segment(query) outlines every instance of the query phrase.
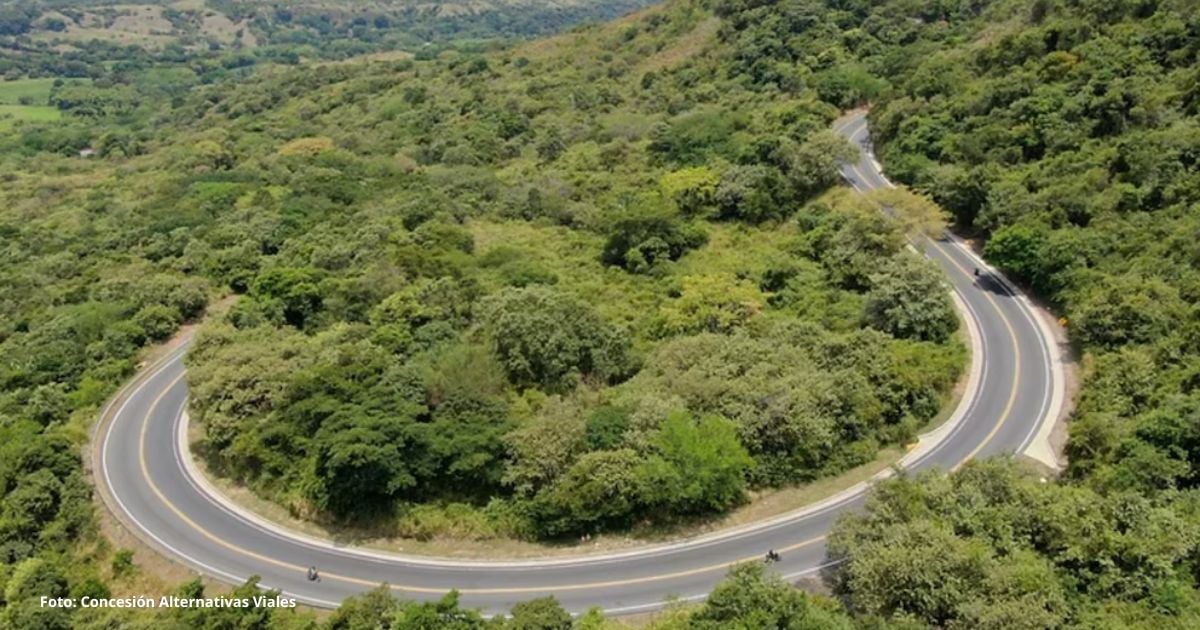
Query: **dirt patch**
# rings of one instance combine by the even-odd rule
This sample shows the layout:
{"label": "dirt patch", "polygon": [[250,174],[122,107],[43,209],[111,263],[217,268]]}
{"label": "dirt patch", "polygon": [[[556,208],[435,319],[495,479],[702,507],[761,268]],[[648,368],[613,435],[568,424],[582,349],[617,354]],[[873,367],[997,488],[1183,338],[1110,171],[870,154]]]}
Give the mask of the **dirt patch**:
{"label": "dirt patch", "polygon": [[[235,44],[239,41],[242,48],[253,48],[258,47],[259,43],[256,37],[253,33],[250,27],[250,22],[248,19],[241,22],[236,25],[237,32],[235,34]],[[237,33],[240,33],[240,41],[237,37]]]}
{"label": "dirt patch", "polygon": [[1065,398],[1049,437],[1051,447],[1057,460],[1060,470],[1065,470],[1068,464],[1066,448],[1069,437],[1068,425],[1076,407],[1082,383],[1080,358],[1076,350],[1067,337],[1066,319],[1059,320],[1046,308],[1035,301],[1038,316],[1043,318],[1054,335],[1053,343],[1062,363]]}
{"label": "dirt patch", "polygon": [[212,12],[203,15],[200,27],[200,33],[205,36],[209,37],[225,44],[230,44],[235,40],[239,26],[222,13]]}
{"label": "dirt patch", "polygon": [[173,25],[163,17],[161,8],[149,6],[115,6],[114,8],[122,11],[114,19],[108,29],[139,35],[170,35],[173,31]]}
{"label": "dirt patch", "polygon": [[[96,556],[106,579],[115,596],[133,596],[166,593],[183,583],[202,576],[181,564],[169,559],[156,549],[145,544],[104,506],[100,504],[96,511],[99,528],[105,544],[100,545]],[[114,576],[111,569],[112,560],[121,549],[133,551],[133,563],[135,568],[132,574],[121,577]],[[213,592],[225,592],[229,587],[220,582],[204,579],[207,591],[210,587]]]}

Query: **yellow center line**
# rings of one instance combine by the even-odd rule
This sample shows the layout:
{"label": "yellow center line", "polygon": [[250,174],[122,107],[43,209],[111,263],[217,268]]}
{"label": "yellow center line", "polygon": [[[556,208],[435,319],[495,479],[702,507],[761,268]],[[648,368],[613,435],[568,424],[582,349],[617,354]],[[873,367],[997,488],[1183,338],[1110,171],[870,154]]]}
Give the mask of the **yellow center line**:
{"label": "yellow center line", "polygon": [[[212,533],[188,516],[165,495],[151,477],[146,458],[146,436],[151,418],[168,392],[184,378],[183,373],[170,382],[151,404],[144,418],[139,437],[139,460],[142,474],[154,495],[179,519],[209,540],[237,554],[284,569],[306,572],[308,567],[282,561],[236,545]],[[464,594],[513,594],[592,589],[636,584],[673,579],[726,569],[734,565],[762,559],[758,555],[671,573],[617,580],[538,587],[522,587],[455,589]],[[378,586],[379,582],[321,571],[322,579],[329,579],[371,587]],[[392,584],[391,588],[399,591],[438,594],[446,593],[448,589]],[[817,543],[825,538],[821,535],[780,549],[779,552],[790,552]]]}
{"label": "yellow center line", "polygon": [[[223,539],[210,532],[189,517],[165,495],[151,477],[146,460],[146,436],[151,418],[166,394],[185,377],[181,373],[153,401],[144,417],[139,438],[139,460],[142,474],[154,495],[180,520],[209,540],[237,554],[283,569],[305,572],[308,567],[282,561],[239,546]],[[632,585],[667,580],[723,570],[738,564],[760,560],[761,556],[757,555],[681,571],[626,579],[535,587],[480,588],[456,589],[463,594],[517,594],[580,590]],[[1014,349],[1014,378],[1008,401],[999,421],[984,440],[963,459],[954,466],[955,471],[979,453],[995,436],[1006,423],[1015,404],[1020,373],[1020,352],[1015,332],[1009,320],[993,297],[985,291],[984,296],[991,304],[1006,327]],[[369,587],[377,586],[379,582],[338,574],[322,572],[322,578]],[[446,593],[448,589],[391,584],[390,588],[397,591],[434,594]],[[779,552],[791,552],[820,542],[826,538],[822,535],[780,548]],[[942,246],[930,240],[946,257],[949,262],[967,277],[972,275],[948,255]],[[863,176],[856,165],[851,167],[859,177]],[[185,452],[180,456],[191,456]]]}
{"label": "yellow center line", "polygon": [[[962,460],[955,465],[952,470],[957,470],[980,453],[994,438],[1004,426],[1012,414],[1018,394],[1018,388],[1021,372],[1020,364],[1021,360],[1021,352],[1015,331],[1009,319],[989,291],[983,290],[982,293],[995,310],[1005,327],[1013,347],[1013,382],[1006,403],[999,420],[985,438]],[[973,275],[950,256],[942,245],[930,240],[931,244],[943,253],[946,259],[969,279]]]}
{"label": "yellow center line", "polygon": [[[146,456],[146,437],[151,419],[164,397],[184,378],[185,374],[181,374],[168,384],[152,402],[144,418],[139,435],[139,464],[144,479],[155,496],[177,517],[205,537],[223,547],[246,556],[281,568],[307,571],[307,567],[281,561],[235,545],[213,534],[201,526],[188,516],[170,500],[166,496],[155,482],[150,474]],[[374,582],[363,582],[373,586]]]}
{"label": "yellow center line", "polygon": [[[994,438],[1005,425],[1012,413],[1017,397],[1021,371],[1020,365],[1021,355],[1020,348],[1015,331],[1010,321],[989,291],[981,290],[982,295],[991,305],[1001,320],[1006,329],[1013,347],[1014,359],[1013,381],[1005,407],[1002,412],[999,420],[984,439],[968,455],[953,466],[952,470],[956,471],[981,452]],[[954,259],[941,244],[927,237],[926,241],[942,252],[945,259],[968,279],[972,278],[973,274],[969,272]],[[866,179],[857,165],[851,165],[851,170],[861,179]]]}

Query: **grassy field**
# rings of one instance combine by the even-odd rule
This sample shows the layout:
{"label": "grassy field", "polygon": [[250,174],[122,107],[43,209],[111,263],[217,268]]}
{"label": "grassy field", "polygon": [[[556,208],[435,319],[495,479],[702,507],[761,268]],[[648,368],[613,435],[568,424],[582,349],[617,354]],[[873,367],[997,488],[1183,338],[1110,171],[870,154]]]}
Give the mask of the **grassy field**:
{"label": "grassy field", "polygon": [[39,78],[37,79],[27,79],[0,81],[0,105],[20,105],[23,98],[30,100],[32,105],[48,105],[50,92],[55,78]]}
{"label": "grassy field", "polygon": [[[61,112],[49,103],[51,91],[56,78],[37,78],[0,81],[0,132],[9,131],[18,121],[43,122],[51,122],[61,119]],[[63,79],[67,81],[85,81],[88,79]]]}
{"label": "grassy field", "polygon": [[61,118],[61,112],[56,108],[49,106],[32,106],[0,104],[0,132],[9,131],[18,121],[45,122],[54,121]]}

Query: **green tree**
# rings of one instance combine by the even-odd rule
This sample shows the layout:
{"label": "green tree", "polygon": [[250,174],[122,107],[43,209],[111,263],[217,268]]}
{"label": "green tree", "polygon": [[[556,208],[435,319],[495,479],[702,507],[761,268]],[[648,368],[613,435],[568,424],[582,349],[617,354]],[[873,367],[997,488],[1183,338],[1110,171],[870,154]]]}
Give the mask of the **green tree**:
{"label": "green tree", "polygon": [[16,565],[4,588],[4,608],[0,612],[0,621],[6,627],[42,630],[71,629],[70,612],[63,608],[42,607],[40,603],[40,597],[66,597],[68,593],[68,583],[60,568],[48,560],[38,557],[30,557]]}
{"label": "green tree", "polygon": [[288,323],[298,328],[304,327],[306,321],[321,308],[322,297],[318,282],[318,273],[313,269],[290,268],[275,268],[263,272],[255,279],[251,294],[257,298],[276,301],[281,304],[283,316]]}
{"label": "green tree", "polygon": [[836,603],[822,600],[800,591],[776,576],[768,574],[760,563],[747,563],[732,568],[726,578],[715,588],[702,605],[687,621],[686,627],[698,630],[725,629],[749,630],[760,628],[785,628],[799,630],[849,629],[855,627],[849,615],[840,610]]}
{"label": "green tree", "polygon": [[68,419],[71,406],[71,402],[62,384],[43,384],[33,389],[29,396],[27,403],[27,412],[30,418],[42,425],[47,425],[64,422]]}
{"label": "green tree", "polygon": [[[907,616],[924,623],[948,627],[1035,628],[1060,626],[1079,616],[1096,614],[1094,607],[1130,606],[1114,618],[1159,618],[1161,623],[1186,623],[1200,604],[1193,590],[1184,594],[1174,588],[1177,573],[1168,567],[1196,547],[1196,537],[1185,533],[1194,514],[1191,508],[1126,492],[1105,496],[1078,485],[1047,483],[1015,462],[997,459],[970,463],[951,475],[935,471],[913,478],[901,477],[876,486],[865,513],[840,520],[829,540],[829,554],[840,563],[835,578],[835,590],[855,611],[887,617]],[[1175,612],[1158,612],[1157,596],[1170,591]]]}
{"label": "green tree", "polygon": [[1077,301],[1072,329],[1076,340],[1088,346],[1111,349],[1128,343],[1148,343],[1162,338],[1170,333],[1173,322],[1178,322],[1184,309],[1176,289],[1159,280],[1127,275],[1107,278],[1093,286]]}
{"label": "green tree", "polygon": [[707,239],[704,230],[697,225],[686,223],[673,214],[660,210],[650,209],[637,212],[631,212],[614,220],[608,230],[608,236],[601,258],[607,264],[620,266],[633,273],[646,273],[663,263],[679,259],[683,254],[704,244]]}
{"label": "green tree", "polygon": [[[279,591],[264,591],[258,586],[259,578],[254,576],[231,591],[227,597],[234,598],[243,598],[252,602],[251,606],[239,607],[230,606],[207,608],[196,608],[182,607],[170,609],[163,615],[184,626],[204,630],[218,630],[224,628],[288,628],[291,622],[296,621],[296,627],[309,626],[303,618],[297,619],[296,613],[290,609],[253,605],[255,596],[274,598],[280,595]],[[186,583],[177,590],[177,595],[184,598],[203,598],[205,594],[203,585],[199,579]]]}
{"label": "green tree", "polygon": [[732,156],[737,148],[735,129],[745,123],[741,117],[730,112],[709,109],[684,114],[654,128],[651,134],[651,142],[648,148],[652,155],[669,162],[684,165],[702,164],[710,156]]}
{"label": "green tree", "polygon": [[521,494],[531,494],[563,474],[585,449],[588,428],[583,417],[583,411],[576,406],[559,399],[550,399],[532,420],[504,437],[510,457],[504,476],[505,483],[510,484]]}
{"label": "green tree", "polygon": [[[227,324],[213,323],[205,327],[197,336],[186,360],[189,368],[189,387],[192,406],[192,418],[203,425],[208,445],[220,454],[229,448],[244,428],[243,423],[275,411],[283,401],[291,373],[309,366],[310,360],[304,351],[308,347],[303,335],[289,328],[260,327],[241,332]],[[238,392],[237,396],[230,396],[228,392]],[[252,336],[254,343],[245,342]]]}
{"label": "green tree", "polygon": [[882,269],[871,277],[872,286],[867,295],[865,318],[869,325],[897,337],[940,342],[948,339],[958,326],[958,319],[940,272],[929,262],[905,252],[882,264]]}
{"label": "green tree", "polygon": [[858,65],[849,63],[840,65],[820,73],[814,78],[817,91],[823,101],[834,104],[843,109],[851,108],[869,101],[883,90],[886,83]]}
{"label": "green tree", "polygon": [[762,292],[752,284],[727,273],[714,273],[697,276],[688,276],[683,279],[679,298],[665,305],[660,311],[660,330],[663,335],[692,334],[702,332],[728,333],[745,326],[760,313],[766,301]]}
{"label": "green tree", "polygon": [[457,591],[451,591],[439,600],[432,602],[405,602],[387,618],[387,626],[415,630],[483,630],[489,624],[478,611],[462,609]]}
{"label": "green tree", "polygon": [[677,210],[686,216],[697,216],[705,214],[714,203],[717,187],[720,181],[719,175],[706,166],[696,166],[673,171],[662,176],[659,186],[663,196],[674,204]]}
{"label": "green tree", "polygon": [[982,596],[984,581],[990,559],[984,550],[974,550],[969,542],[955,538],[951,532],[922,523],[898,524],[887,529],[881,538],[855,549],[851,565],[845,570],[845,582],[839,582],[839,588],[848,593],[853,593],[855,607],[866,613],[884,616],[911,615],[933,624],[943,625],[955,618],[958,606]]}
{"label": "green tree", "polygon": [[162,341],[174,333],[180,323],[178,311],[174,308],[159,304],[150,304],[139,310],[134,316],[132,321],[144,331],[147,338],[153,341]]}
{"label": "green tree", "polygon": [[682,513],[702,513],[723,511],[745,500],[745,475],[754,462],[739,441],[736,425],[723,417],[711,415],[696,419],[686,412],[674,412],[667,417],[654,440],[655,445],[663,458],[672,468],[672,481],[664,490],[673,510]]}
{"label": "green tree", "polygon": [[629,410],[618,406],[606,405],[595,410],[587,417],[585,425],[585,439],[589,450],[610,450],[620,446],[631,423]]}
{"label": "green tree", "polygon": [[47,559],[32,557],[24,560],[16,565],[5,586],[4,593],[5,602],[11,605],[30,599],[38,599],[43,596],[50,597],[63,597],[67,595],[68,583],[60,569]]}
{"label": "green tree", "polygon": [[526,601],[517,604],[512,608],[510,617],[502,627],[513,630],[571,630],[574,626],[571,615],[565,611],[554,597],[545,597]]}
{"label": "green tree", "polygon": [[399,607],[400,603],[392,594],[391,590],[385,583],[361,595],[345,599],[337,609],[329,617],[323,626],[328,630],[373,630],[384,627],[393,611]]}
{"label": "green tree", "polygon": [[771,220],[779,220],[788,216],[794,211],[793,202],[788,193],[786,183],[776,169],[762,165],[738,166],[730,167],[722,176],[715,193],[715,198],[718,211],[717,218],[731,220],[742,220],[755,223]]}
{"label": "green tree", "polygon": [[533,506],[540,528],[545,535],[554,536],[577,532],[588,532],[604,527],[627,525],[646,508],[648,498],[658,491],[650,485],[658,481],[642,473],[643,458],[633,450],[623,449],[614,451],[601,451],[584,454],[555,483],[538,493]]}
{"label": "green tree", "polygon": [[628,340],[621,331],[604,321],[588,306],[573,296],[545,287],[536,286],[519,289],[506,289],[486,299],[482,308],[484,327],[491,336],[494,350],[513,383],[523,386],[534,386],[552,390],[570,389],[580,378],[594,378],[604,382],[618,378],[626,372]]}
{"label": "green tree", "polygon": [[802,249],[823,266],[833,284],[846,289],[861,290],[870,288],[870,276],[878,271],[881,261],[900,252],[904,248],[905,240],[898,222],[889,220],[876,205],[857,196],[833,195],[830,204],[818,202],[807,205],[798,218],[804,232],[801,238]]}
{"label": "green tree", "polygon": [[944,237],[947,223],[944,211],[929,197],[905,188],[883,188],[872,191],[868,197],[885,208],[889,215],[899,223],[903,232],[911,238],[926,238],[938,241]]}
{"label": "green tree", "polygon": [[567,147],[560,133],[557,129],[550,129],[538,143],[537,148],[537,154],[544,162],[552,162],[558,159],[566,149]]}
{"label": "green tree", "polygon": [[412,439],[408,432],[408,423],[398,419],[364,418],[346,414],[336,414],[322,428],[315,438],[317,447],[307,494],[318,507],[328,509],[341,517],[385,507],[397,493],[411,489],[417,484],[417,478],[409,468],[413,461],[403,456],[405,445]]}
{"label": "green tree", "polygon": [[988,241],[985,250],[986,257],[1004,271],[1026,281],[1031,281],[1039,276],[1046,239],[1045,230],[1030,225],[1020,224],[999,229]]}
{"label": "green tree", "polygon": [[858,150],[842,137],[831,132],[821,131],[814,134],[785,154],[786,173],[792,185],[796,190],[798,199],[803,201],[813,197],[841,181],[840,166],[858,160]]}

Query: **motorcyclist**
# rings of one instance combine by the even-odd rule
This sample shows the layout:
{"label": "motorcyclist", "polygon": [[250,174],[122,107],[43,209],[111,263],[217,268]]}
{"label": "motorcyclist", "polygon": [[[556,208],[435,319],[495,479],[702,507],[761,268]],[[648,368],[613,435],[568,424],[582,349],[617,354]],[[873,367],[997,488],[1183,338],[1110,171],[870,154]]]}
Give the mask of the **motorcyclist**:
{"label": "motorcyclist", "polygon": [[317,568],[314,566],[310,566],[307,571],[307,579],[310,581],[319,581],[319,574]]}

